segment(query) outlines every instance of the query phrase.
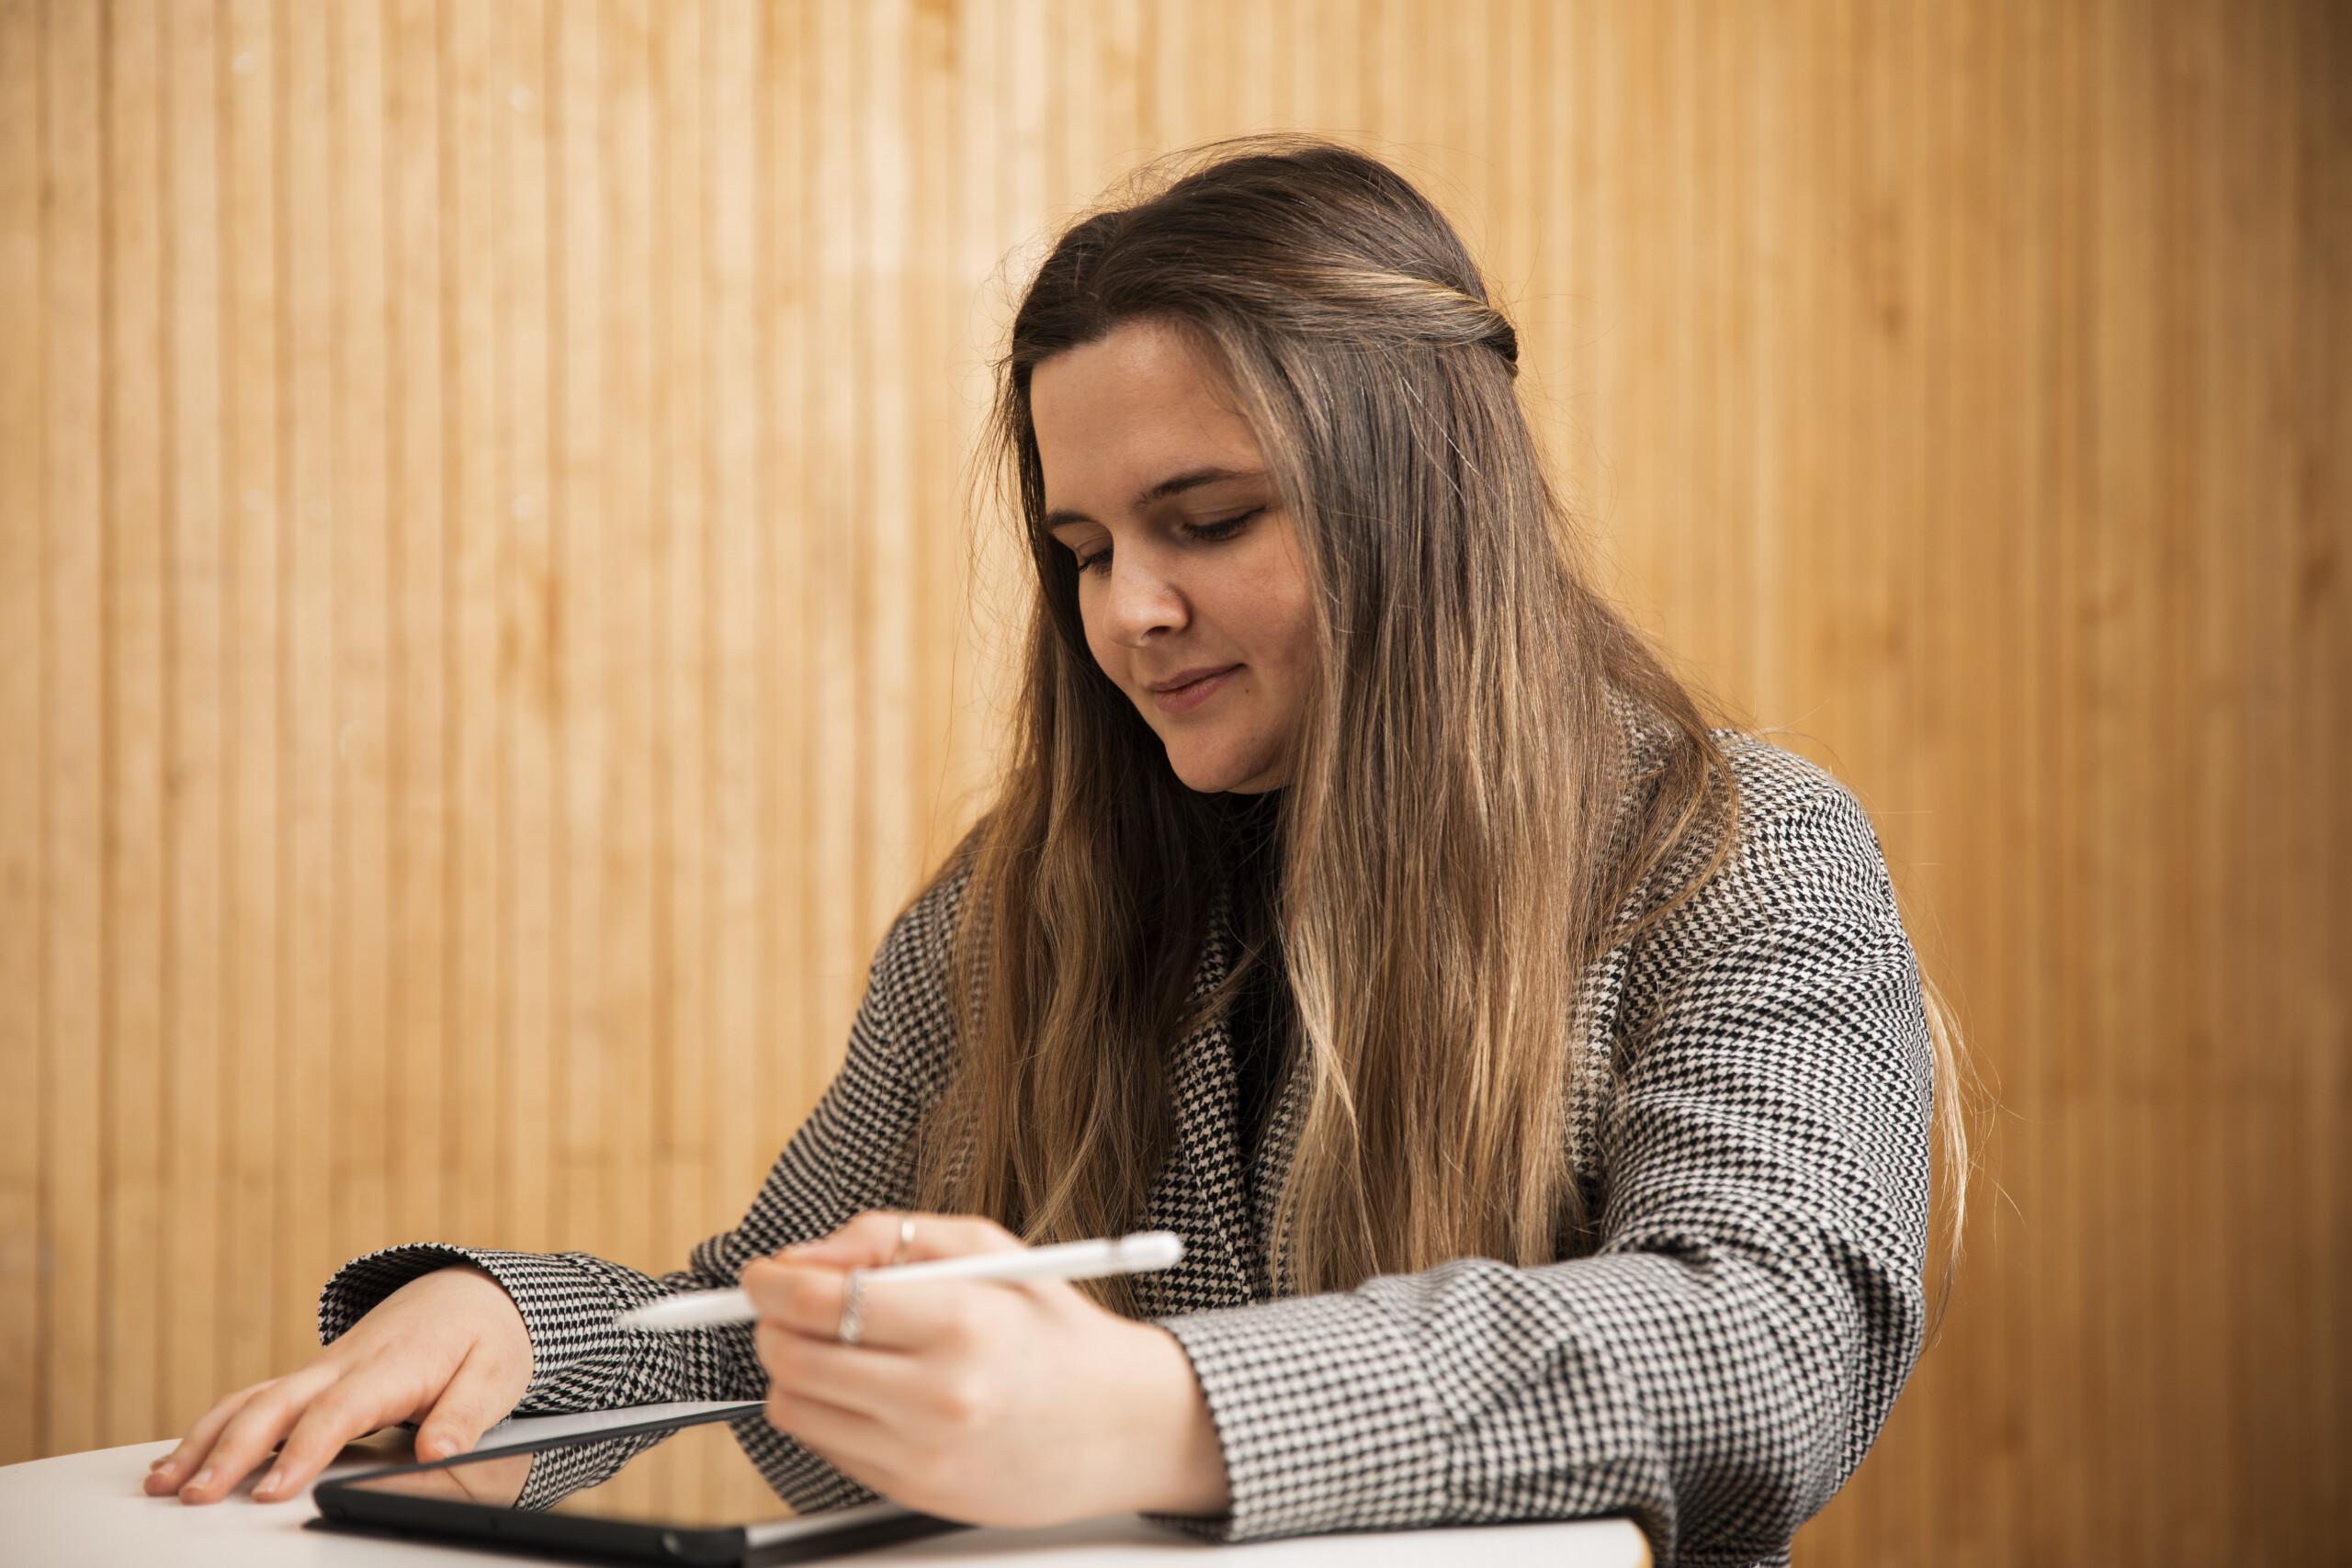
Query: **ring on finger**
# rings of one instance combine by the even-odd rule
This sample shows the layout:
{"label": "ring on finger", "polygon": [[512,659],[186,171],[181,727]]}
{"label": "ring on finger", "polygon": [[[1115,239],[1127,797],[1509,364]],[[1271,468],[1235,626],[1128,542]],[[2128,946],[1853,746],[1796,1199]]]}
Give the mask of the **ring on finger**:
{"label": "ring on finger", "polygon": [[899,1217],[897,1245],[890,1260],[892,1267],[904,1262],[910,1254],[914,1232],[915,1220],[911,1213]]}

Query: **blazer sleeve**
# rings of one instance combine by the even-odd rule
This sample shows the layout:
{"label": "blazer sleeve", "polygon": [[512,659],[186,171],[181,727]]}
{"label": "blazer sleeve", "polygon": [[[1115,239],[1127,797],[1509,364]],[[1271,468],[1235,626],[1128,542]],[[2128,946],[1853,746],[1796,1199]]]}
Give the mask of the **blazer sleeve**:
{"label": "blazer sleeve", "polygon": [[1159,1320],[1188,1351],[1224,1448],[1232,1503],[1220,1518],[1154,1517],[1210,1540],[1237,1540],[1339,1529],[1631,1513],[1664,1563],[1742,1563],[1783,1558],[1795,1529],[1828,1499],[1870,1446],[1921,1348],[1932,1058],[1917,968],[1868,815],[1836,785],[1743,827],[1741,844],[1707,887],[1659,927],[1649,956],[1673,976],[1638,1039],[1618,1045],[1621,1080],[1600,1126],[1600,1240],[1592,1254],[1531,1269],[1475,1258],[1327,1293]]}
{"label": "blazer sleeve", "polygon": [[[661,1334],[627,1334],[613,1326],[616,1314],[664,1295],[736,1286],[745,1263],[792,1243],[824,1235],[862,1211],[909,1207],[911,1175],[908,1142],[932,1093],[951,1026],[944,1012],[946,989],[937,976],[958,886],[943,880],[896,920],[873,963],[840,1071],[779,1156],[741,1224],[695,1246],[687,1268],[655,1277],[583,1252],[540,1254],[422,1242],[392,1247],[348,1261],[323,1287],[318,1314],[321,1343],[332,1343],[396,1287],[434,1269],[466,1260],[496,1277],[523,1314],[534,1353],[531,1378],[514,1416],[562,1414],[678,1400],[763,1400],[767,1385],[748,1324]],[[771,1450],[754,1455],[794,1504],[806,1509],[870,1500],[874,1495],[779,1432]],[[531,1494],[587,1483],[577,1467],[551,1464],[532,1476]]]}

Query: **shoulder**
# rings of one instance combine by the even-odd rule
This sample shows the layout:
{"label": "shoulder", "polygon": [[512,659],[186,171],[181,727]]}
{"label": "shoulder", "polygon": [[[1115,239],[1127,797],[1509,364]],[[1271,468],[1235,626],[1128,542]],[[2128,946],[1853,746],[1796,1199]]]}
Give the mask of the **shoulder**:
{"label": "shoulder", "polygon": [[1719,874],[1729,874],[1735,886],[1743,881],[1765,884],[1811,881],[1826,874],[1857,875],[1893,899],[1883,852],[1869,809],[1844,781],[1815,761],[1750,732],[1727,729],[1713,731],[1738,787],[1735,851]]}
{"label": "shoulder", "polygon": [[970,877],[968,864],[960,854],[951,854],[895,916],[879,942],[869,968],[865,999],[861,1008],[862,1034],[890,1059],[892,1072],[925,1094],[937,1090],[948,1073],[956,1031],[952,1003],[956,937]]}
{"label": "shoulder", "polygon": [[1848,787],[1831,771],[1799,752],[1775,743],[1756,732],[1720,727],[1710,731],[1740,784],[1744,811],[1767,818],[1833,793],[1851,796]]}
{"label": "shoulder", "polygon": [[[1802,754],[1767,739],[1770,730],[1760,732],[1719,726],[1707,730],[1738,788],[1741,816],[1749,821],[1765,820],[1831,793],[1851,795],[1835,774]],[[1624,740],[1629,773],[1638,791],[1663,771],[1673,755],[1694,745],[1688,733],[1632,694],[1611,685],[1606,697]]]}
{"label": "shoulder", "polygon": [[[1644,906],[1664,902],[1711,860],[1724,836],[1726,814],[1736,840],[1730,859],[1716,877],[1769,874],[1770,867],[1757,863],[1763,852],[1793,834],[1800,847],[1828,852],[1851,852],[1856,832],[1878,849],[1868,811],[1847,784],[1822,764],[1768,738],[1772,732],[1718,726],[1706,730],[1734,788],[1715,791],[1674,855],[1650,875]],[[1631,787],[1620,809],[1626,812],[1647,803],[1654,782],[1679,752],[1687,753],[1695,744],[1689,734],[1638,700],[1612,687],[1609,699],[1624,736]]]}
{"label": "shoulder", "polygon": [[1721,874],[1729,874],[1734,884],[1809,882],[1829,875],[1855,876],[1893,897],[1883,852],[1870,812],[1851,788],[1830,771],[1807,757],[1749,732],[1724,729],[1712,731],[1738,785],[1736,844]]}
{"label": "shoulder", "polygon": [[912,980],[927,973],[944,981],[944,966],[953,947],[972,872],[968,858],[961,846],[946,857],[893,919],[881,942],[875,962],[877,976],[886,969],[895,977]]}
{"label": "shoulder", "polygon": [[[1735,787],[1736,802],[1719,796],[1702,814],[1684,843],[1647,880],[1639,907],[1649,912],[1667,908],[1679,892],[1687,895],[1635,937],[1629,953],[1636,991],[1668,983],[1770,927],[1815,942],[1906,942],[1886,859],[1869,811],[1849,785],[1821,764],[1756,732],[1719,727],[1709,731]],[[1728,815],[1731,842],[1720,864],[1708,869],[1724,841]]]}

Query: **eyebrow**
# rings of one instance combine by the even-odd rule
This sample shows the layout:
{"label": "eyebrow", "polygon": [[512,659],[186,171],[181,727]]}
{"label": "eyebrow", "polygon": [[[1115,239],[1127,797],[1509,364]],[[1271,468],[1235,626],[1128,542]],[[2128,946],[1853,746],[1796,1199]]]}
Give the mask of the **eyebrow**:
{"label": "eyebrow", "polygon": [[[1138,493],[1131,504],[1137,512],[1161,500],[1208,484],[1231,479],[1254,479],[1265,478],[1264,470],[1242,470],[1210,465],[1187,470],[1159,480]],[[1092,523],[1095,519],[1080,512],[1058,508],[1045,514],[1045,526],[1049,532],[1069,524]]]}

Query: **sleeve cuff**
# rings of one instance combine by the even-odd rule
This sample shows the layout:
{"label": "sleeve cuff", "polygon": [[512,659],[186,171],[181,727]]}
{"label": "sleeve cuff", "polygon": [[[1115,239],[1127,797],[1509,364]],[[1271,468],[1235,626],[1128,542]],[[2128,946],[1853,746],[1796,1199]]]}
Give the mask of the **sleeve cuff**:
{"label": "sleeve cuff", "polygon": [[325,1284],[320,1301],[319,1331],[322,1345],[337,1339],[388,1294],[416,1277],[456,1263],[469,1262],[490,1273],[514,1302],[526,1323],[533,1355],[532,1379],[513,1414],[543,1415],[602,1408],[627,1372],[623,1337],[612,1331],[613,1317],[634,1303],[615,1293],[607,1276],[584,1255],[508,1252],[428,1243],[396,1247],[351,1259]]}
{"label": "sleeve cuff", "polygon": [[1377,1304],[1357,1294],[1338,1292],[1157,1320],[1184,1348],[1200,1383],[1225,1456],[1231,1502],[1221,1517],[1149,1514],[1144,1517],[1204,1540],[1230,1542],[1336,1530],[1410,1528],[1440,1522],[1447,1516],[1448,1426],[1436,1389],[1407,1337]]}

